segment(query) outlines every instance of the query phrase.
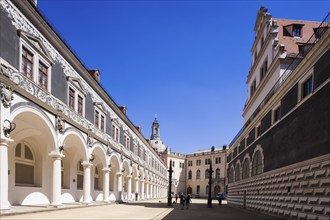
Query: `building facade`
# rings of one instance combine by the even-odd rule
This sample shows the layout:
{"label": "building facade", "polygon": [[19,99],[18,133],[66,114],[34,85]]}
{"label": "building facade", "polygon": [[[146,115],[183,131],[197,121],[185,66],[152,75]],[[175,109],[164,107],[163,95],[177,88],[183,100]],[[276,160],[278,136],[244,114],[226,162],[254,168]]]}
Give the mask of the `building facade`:
{"label": "building facade", "polygon": [[265,7],[261,7],[258,12],[255,27],[256,38],[251,50],[253,63],[248,76],[247,83],[249,91],[243,114],[244,126],[232,142],[227,153],[228,167],[228,203],[261,212],[286,218],[319,219],[328,219],[330,212],[330,103],[330,43],[329,14],[323,22],[314,22],[278,19],[272,17]]}
{"label": "building facade", "polygon": [[226,146],[221,147],[213,149],[203,150],[196,152],[187,155],[186,160],[186,174],[187,176],[186,191],[188,194],[192,194],[198,197],[208,197],[209,187],[209,172],[210,164],[211,162],[213,172],[212,173],[212,178],[211,187],[212,197],[216,197],[217,193],[226,191]]}
{"label": "building facade", "polygon": [[117,201],[134,199],[137,192],[139,199],[166,197],[167,187],[167,166],[142,135],[140,128],[135,126],[126,115],[126,107],[119,107],[100,85],[100,70],[88,70],[53,29],[40,13],[34,1],[20,1],[0,0],[0,73],[1,95],[0,116],[0,210],[10,209],[11,205],[49,204],[55,206],[61,206],[66,203],[79,202],[88,204],[97,201]]}

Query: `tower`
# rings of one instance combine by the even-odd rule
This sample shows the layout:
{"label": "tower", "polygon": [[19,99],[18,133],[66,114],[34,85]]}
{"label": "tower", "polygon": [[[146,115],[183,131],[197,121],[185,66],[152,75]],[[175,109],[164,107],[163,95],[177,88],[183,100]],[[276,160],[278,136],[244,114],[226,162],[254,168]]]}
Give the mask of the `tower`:
{"label": "tower", "polygon": [[152,124],[152,133],[150,139],[150,143],[153,148],[159,153],[161,153],[165,151],[166,149],[166,147],[162,141],[161,142],[160,135],[160,125],[157,119],[157,115],[156,115],[154,120]]}
{"label": "tower", "polygon": [[157,118],[156,116],[152,124],[152,131],[151,138],[149,139],[154,140],[160,140],[160,128],[159,124],[157,120]]}

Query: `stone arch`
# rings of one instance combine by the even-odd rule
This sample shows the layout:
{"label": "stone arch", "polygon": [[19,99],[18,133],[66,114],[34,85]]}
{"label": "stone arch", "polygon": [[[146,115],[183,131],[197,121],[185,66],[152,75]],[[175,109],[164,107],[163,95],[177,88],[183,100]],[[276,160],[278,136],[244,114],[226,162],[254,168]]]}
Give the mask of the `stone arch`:
{"label": "stone arch", "polygon": [[[45,167],[52,167],[52,161],[49,152],[58,152],[57,139],[57,133],[52,122],[56,118],[40,109],[39,109],[29,103],[26,103],[21,105],[13,107],[10,118],[4,118],[3,120],[7,119],[16,124],[16,129],[11,132],[10,137],[14,141],[9,144],[8,153],[9,160],[8,167],[11,172],[8,181],[9,202],[22,205],[49,204],[51,200],[51,193],[49,190],[49,185],[51,185],[52,172],[47,171]],[[27,153],[32,157],[31,162],[28,167],[23,163],[19,163],[19,158],[23,158],[25,153]],[[25,180],[28,185],[23,185]]]}
{"label": "stone arch", "polygon": [[240,160],[238,160],[236,161],[235,170],[235,177],[234,175],[235,182],[238,181],[242,180],[241,179],[241,164]]}
{"label": "stone arch", "polygon": [[[255,149],[254,150],[252,157],[251,166],[251,176],[258,175],[262,173],[263,173],[264,167],[264,157],[263,150],[261,146],[262,145],[257,145]],[[254,167],[254,163],[259,163],[255,166]],[[258,161],[255,160],[259,159],[258,160]],[[254,170],[255,169],[257,170]]]}
{"label": "stone arch", "polygon": [[251,168],[250,157],[248,153],[247,152],[244,156],[242,164],[242,179],[245,179],[250,177],[251,175]]}

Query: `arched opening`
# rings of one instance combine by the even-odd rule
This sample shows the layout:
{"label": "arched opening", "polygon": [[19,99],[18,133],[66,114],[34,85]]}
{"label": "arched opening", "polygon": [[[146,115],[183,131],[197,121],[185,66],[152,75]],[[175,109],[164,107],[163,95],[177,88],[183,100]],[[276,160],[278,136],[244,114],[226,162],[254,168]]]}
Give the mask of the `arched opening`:
{"label": "arched opening", "polygon": [[261,153],[259,150],[255,152],[252,163],[252,176],[257,175],[262,173],[262,158]]}
{"label": "arched opening", "polygon": [[192,188],[189,186],[187,189],[187,194],[192,194]]}

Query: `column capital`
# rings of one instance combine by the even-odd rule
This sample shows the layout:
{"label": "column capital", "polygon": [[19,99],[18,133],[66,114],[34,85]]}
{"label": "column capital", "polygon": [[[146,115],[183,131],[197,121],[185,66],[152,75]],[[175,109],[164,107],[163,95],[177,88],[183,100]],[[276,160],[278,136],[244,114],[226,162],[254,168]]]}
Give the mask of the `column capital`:
{"label": "column capital", "polygon": [[130,179],[132,178],[132,175],[127,175],[126,177]]}
{"label": "column capital", "polygon": [[80,164],[85,168],[90,167],[94,165],[88,161],[84,161]]}
{"label": "column capital", "polygon": [[110,172],[112,170],[110,168],[106,167],[105,167],[101,170],[106,173],[106,172]]}
{"label": "column capital", "polygon": [[66,156],[62,154],[55,151],[52,151],[47,155],[55,159],[62,159],[60,158],[64,157]]}
{"label": "column capital", "polygon": [[139,179],[139,177],[135,177],[134,179],[138,181]]}
{"label": "column capital", "polygon": [[121,172],[117,172],[116,175],[118,176],[122,176],[124,174]]}
{"label": "column capital", "polygon": [[0,144],[3,146],[6,144],[8,148],[9,143],[15,141],[13,139],[5,137],[1,137],[0,142]]}

